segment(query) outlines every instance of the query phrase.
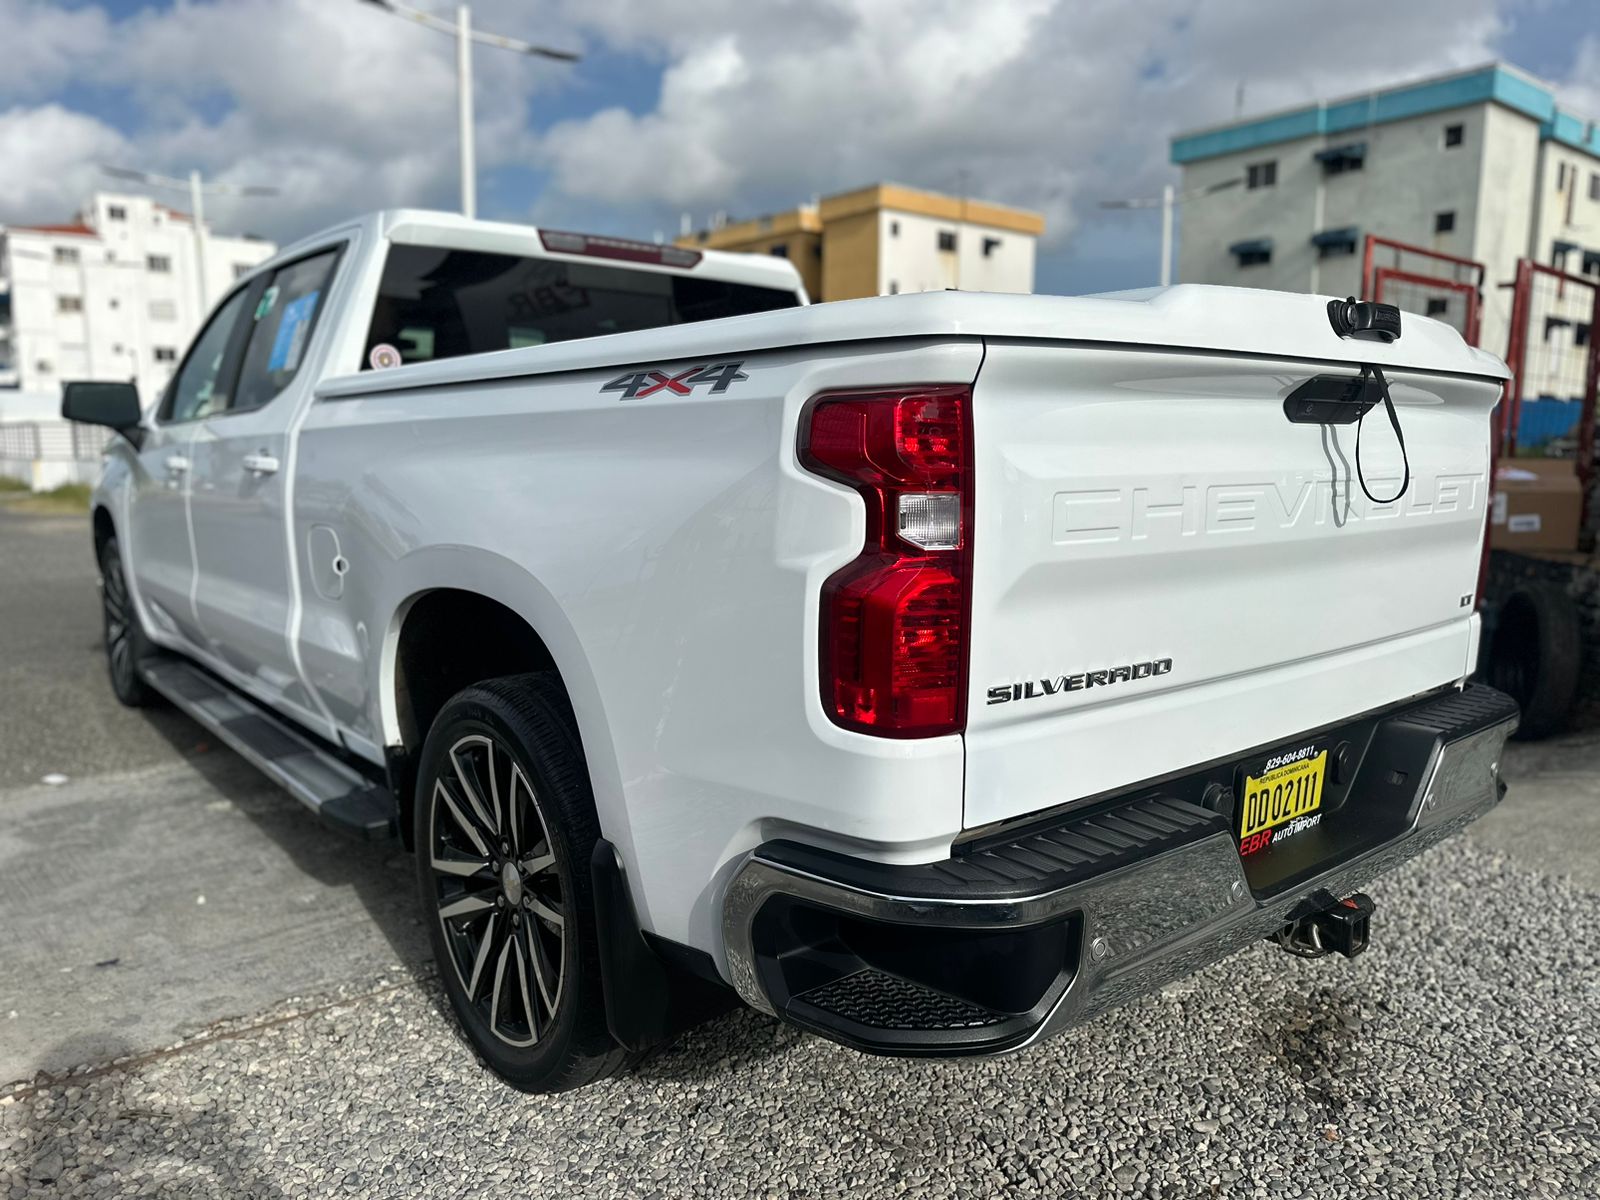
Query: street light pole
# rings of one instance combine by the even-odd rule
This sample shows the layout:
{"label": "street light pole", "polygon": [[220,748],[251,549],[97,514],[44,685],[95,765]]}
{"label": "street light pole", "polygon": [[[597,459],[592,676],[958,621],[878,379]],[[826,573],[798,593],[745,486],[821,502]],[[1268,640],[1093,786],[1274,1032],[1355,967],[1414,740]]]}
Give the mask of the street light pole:
{"label": "street light pole", "polygon": [[207,281],[207,261],[203,204],[203,188],[199,169],[191,169],[189,173],[190,206],[194,237],[199,306],[198,311],[202,319],[208,310],[209,300]]}
{"label": "street light pole", "polygon": [[457,42],[458,105],[461,209],[464,215],[472,219],[476,214],[475,150],[472,43],[480,43],[526,55],[569,63],[582,60],[578,54],[475,30],[472,26],[469,4],[459,4],[454,22],[391,0],[361,0],[366,3],[435,30],[452,35]]}
{"label": "street light pole", "polygon": [[458,6],[457,19],[458,117],[459,121],[461,206],[463,214],[470,219],[476,217],[475,153],[470,7],[462,3]]}

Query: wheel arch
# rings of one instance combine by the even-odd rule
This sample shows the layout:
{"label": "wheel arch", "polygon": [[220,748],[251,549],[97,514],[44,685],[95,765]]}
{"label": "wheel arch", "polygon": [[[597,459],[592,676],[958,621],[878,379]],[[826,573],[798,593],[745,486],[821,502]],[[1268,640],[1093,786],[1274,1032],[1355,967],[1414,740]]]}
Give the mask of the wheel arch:
{"label": "wheel arch", "polygon": [[550,671],[559,679],[575,716],[603,833],[629,843],[620,811],[620,775],[597,685],[577,635],[555,598],[522,568],[496,555],[475,555],[465,562],[458,547],[403,559],[401,598],[393,604],[379,656],[379,713],[387,767],[401,811],[401,828],[409,839],[416,764],[432,721],[449,697],[472,682],[531,671]]}

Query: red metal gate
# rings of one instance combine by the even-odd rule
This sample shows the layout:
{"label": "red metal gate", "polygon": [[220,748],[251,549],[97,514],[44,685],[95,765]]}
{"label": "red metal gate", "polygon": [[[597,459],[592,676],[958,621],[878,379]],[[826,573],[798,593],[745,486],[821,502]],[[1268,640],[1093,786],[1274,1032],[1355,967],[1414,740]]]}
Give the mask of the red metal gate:
{"label": "red metal gate", "polygon": [[1578,476],[1587,489],[1593,470],[1597,378],[1600,374],[1600,351],[1594,336],[1600,329],[1600,282],[1593,278],[1566,273],[1528,259],[1520,259],[1515,277],[1506,358],[1513,376],[1508,386],[1502,451],[1509,456],[1519,451],[1575,457]]}
{"label": "red metal gate", "polygon": [[1455,327],[1470,345],[1480,345],[1485,268],[1483,263],[1370,234],[1365,237],[1362,276],[1362,298],[1392,304],[1407,312],[1432,317]]}

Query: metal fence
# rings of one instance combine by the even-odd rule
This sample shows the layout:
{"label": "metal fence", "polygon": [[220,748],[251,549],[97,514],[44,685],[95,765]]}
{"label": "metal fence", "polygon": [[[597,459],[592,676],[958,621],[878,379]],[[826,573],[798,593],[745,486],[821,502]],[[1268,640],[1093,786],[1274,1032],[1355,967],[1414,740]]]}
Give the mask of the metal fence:
{"label": "metal fence", "polygon": [[34,462],[91,462],[99,459],[113,433],[106,428],[63,421],[39,422],[0,423],[0,459],[20,460]]}
{"label": "metal fence", "polygon": [[1480,262],[1369,234],[1365,238],[1362,275],[1362,298],[1393,304],[1405,311],[1438,319],[1456,328],[1470,345],[1480,344],[1485,266]]}

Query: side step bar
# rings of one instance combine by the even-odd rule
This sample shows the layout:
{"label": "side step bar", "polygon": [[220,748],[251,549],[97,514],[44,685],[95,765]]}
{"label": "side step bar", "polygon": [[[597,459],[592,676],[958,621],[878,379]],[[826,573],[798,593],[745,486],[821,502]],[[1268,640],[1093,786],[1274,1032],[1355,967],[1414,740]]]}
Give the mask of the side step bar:
{"label": "side step bar", "polygon": [[144,681],[335,828],[370,841],[391,838],[396,831],[398,807],[391,792],[266,709],[188,661],[169,654],[156,654],[138,664]]}

